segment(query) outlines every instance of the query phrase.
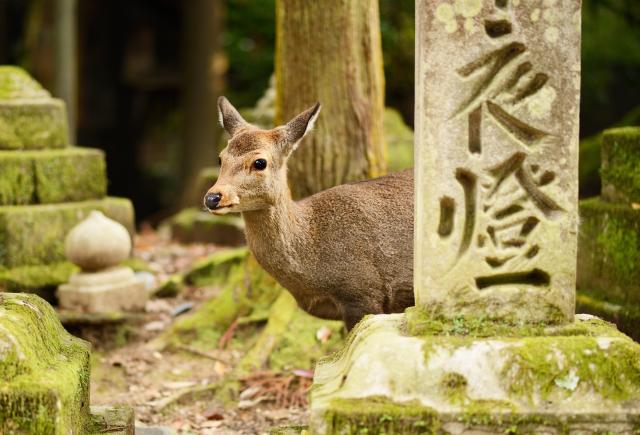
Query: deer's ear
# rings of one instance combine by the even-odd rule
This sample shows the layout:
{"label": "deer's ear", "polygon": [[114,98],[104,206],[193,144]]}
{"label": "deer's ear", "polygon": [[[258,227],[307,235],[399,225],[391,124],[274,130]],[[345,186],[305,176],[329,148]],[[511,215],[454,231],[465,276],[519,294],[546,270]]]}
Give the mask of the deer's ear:
{"label": "deer's ear", "polygon": [[287,153],[294,151],[302,138],[313,128],[314,124],[317,119],[321,109],[321,105],[318,101],[316,104],[298,115],[287,123],[285,126],[286,142],[286,149]]}
{"label": "deer's ear", "polygon": [[230,136],[233,136],[240,128],[249,125],[242,117],[232,104],[223,96],[218,98],[219,119],[220,125],[225,129]]}

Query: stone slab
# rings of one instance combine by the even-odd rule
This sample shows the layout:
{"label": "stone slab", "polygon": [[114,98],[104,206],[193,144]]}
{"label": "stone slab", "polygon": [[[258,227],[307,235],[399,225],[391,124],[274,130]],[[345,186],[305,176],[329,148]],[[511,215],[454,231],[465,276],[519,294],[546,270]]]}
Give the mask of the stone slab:
{"label": "stone slab", "polygon": [[58,150],[26,151],[0,151],[0,205],[13,205],[42,204],[79,201],[91,199],[100,199],[106,195],[107,184],[104,152],[98,149],[80,148],[75,147]]}
{"label": "stone slab", "polygon": [[35,293],[48,301],[54,301],[54,290],[60,285],[68,281],[72,274],[78,271],[78,267],[69,262],[62,262],[43,265],[23,266],[6,269],[0,266],[0,291],[21,292]]}
{"label": "stone slab", "polygon": [[36,295],[8,293],[0,293],[0,433],[51,434],[62,435],[87,433],[89,417],[90,345],[66,332],[58,320],[52,307]]}
{"label": "stone slab", "polygon": [[619,330],[638,342],[640,342],[640,305],[636,304],[631,304],[623,305],[612,303],[584,293],[578,292],[576,300],[577,311],[583,313],[587,313],[604,319],[615,324]]}
{"label": "stone slab", "polygon": [[132,435],[136,434],[135,419],[135,414],[133,408],[127,405],[120,405],[116,406],[91,406],[90,410],[91,426],[90,435],[104,434],[121,435]]}
{"label": "stone slab", "polygon": [[322,360],[316,367],[311,395],[311,432],[321,434],[344,433],[548,433],[632,433],[640,428],[640,345],[617,331],[614,326],[592,316],[578,315],[573,322],[560,326],[518,326],[468,319],[453,321],[434,321],[419,308],[411,308],[407,314],[367,316],[350,334],[345,348],[337,354]]}
{"label": "stone slab", "polygon": [[0,101],[0,149],[35,149],[62,148],[68,146],[68,132],[65,103],[61,100],[55,99],[43,99],[41,100],[26,100]]}
{"label": "stone slab", "polygon": [[207,212],[194,208],[187,208],[172,217],[168,223],[171,233],[172,239],[182,243],[211,243],[228,246],[239,246],[245,244],[244,222],[239,215],[233,215],[217,216]]}
{"label": "stone slab", "polygon": [[102,199],[59,204],[15,206],[0,206],[0,264],[7,268],[31,265],[39,265],[65,261],[64,248],[64,240],[70,229],[86,217],[93,210],[100,210],[107,216],[123,224],[134,237],[134,211],[131,202],[127,199],[110,197]]}
{"label": "stone slab", "polygon": [[66,310],[90,313],[106,313],[124,311],[139,311],[144,310],[148,298],[148,294],[143,281],[136,278],[133,270],[127,267],[119,266],[96,272],[79,272],[71,276],[68,284],[64,284],[59,287],[57,292],[60,308]]}
{"label": "stone slab", "polygon": [[601,170],[602,188],[602,196],[605,200],[627,204],[635,203],[640,205],[640,127],[624,127],[604,131],[602,138],[602,166]]}
{"label": "stone slab", "polygon": [[577,287],[579,291],[602,300],[640,308],[640,209],[635,209],[627,205],[610,203],[597,198],[580,201],[580,231],[577,267],[578,271]]}
{"label": "stone slab", "polygon": [[577,237],[578,157],[578,120],[580,80],[580,0],[533,2],[497,0],[464,0],[452,1],[418,0],[416,4],[417,41],[416,64],[416,214],[414,266],[416,305],[429,306],[435,314],[454,319],[458,315],[488,316],[497,320],[533,322],[570,322],[574,312]]}

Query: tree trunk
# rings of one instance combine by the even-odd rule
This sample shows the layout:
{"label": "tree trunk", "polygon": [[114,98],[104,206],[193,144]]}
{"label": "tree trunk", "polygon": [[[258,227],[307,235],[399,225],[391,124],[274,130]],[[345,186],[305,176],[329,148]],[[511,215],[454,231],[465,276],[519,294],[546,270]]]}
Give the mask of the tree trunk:
{"label": "tree trunk", "polygon": [[185,32],[184,45],[185,67],[183,83],[183,93],[185,116],[185,127],[183,158],[181,175],[183,186],[181,206],[195,206],[184,202],[192,198],[199,171],[206,167],[214,166],[217,162],[216,144],[220,131],[217,119],[217,98],[220,94],[222,86],[222,75],[217,58],[220,54],[218,48],[218,41],[222,24],[223,6],[221,0],[191,0],[184,3],[184,28]]}
{"label": "tree trunk", "polygon": [[386,170],[386,151],[383,134],[384,80],[379,17],[378,0],[277,0],[276,12],[277,30],[276,55],[276,124],[285,122],[318,100],[323,106],[315,131],[306,138],[292,157],[289,164],[291,186],[294,197],[300,198],[342,183],[383,175]]}

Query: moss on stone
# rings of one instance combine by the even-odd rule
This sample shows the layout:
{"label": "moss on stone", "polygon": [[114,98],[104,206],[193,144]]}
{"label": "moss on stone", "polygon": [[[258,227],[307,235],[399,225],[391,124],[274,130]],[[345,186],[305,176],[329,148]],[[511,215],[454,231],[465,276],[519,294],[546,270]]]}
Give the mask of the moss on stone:
{"label": "moss on stone", "polygon": [[244,223],[241,217],[234,214],[230,215],[218,216],[208,213],[196,208],[188,208],[183,210],[170,219],[168,223],[171,230],[172,239],[184,243],[191,243],[195,242],[206,243],[213,243],[221,245],[234,246],[244,245],[245,241],[244,230]]}
{"label": "moss on stone", "polygon": [[183,278],[180,274],[176,274],[171,276],[160,285],[153,293],[153,297],[162,298],[170,298],[178,296],[182,292],[184,288],[184,283]]}
{"label": "moss on stone", "polygon": [[0,263],[9,268],[21,266],[47,264],[65,261],[64,250],[64,241],[69,230],[88,215],[93,210],[99,210],[109,217],[123,224],[133,236],[134,232],[134,217],[132,204],[129,200],[121,198],[105,198],[103,199],[59,204],[19,206],[0,206]]}
{"label": "moss on stone", "polygon": [[62,435],[86,433],[89,421],[89,344],[68,334],[59,322],[53,309],[44,301],[35,295],[4,293],[0,295],[0,347],[3,356],[0,360],[0,433],[58,434]]}
{"label": "moss on stone", "polygon": [[68,134],[65,103],[61,100],[52,99],[48,100],[17,101],[0,101],[0,149],[33,149],[62,148],[68,146]]}
{"label": "moss on stone", "polygon": [[609,203],[598,199],[580,201],[580,227],[578,253],[578,276],[577,283],[578,289],[588,291],[602,300],[624,304],[640,304],[640,211],[625,205]]}
{"label": "moss on stone", "polygon": [[602,192],[604,198],[611,201],[629,204],[633,202],[640,203],[640,127],[623,127],[604,131],[602,139],[602,162],[601,175],[603,187]]}
{"label": "moss on stone", "polygon": [[7,291],[16,292],[24,292],[35,293],[43,297],[48,296],[58,285],[66,283],[74,272],[79,271],[78,267],[68,262],[62,262],[44,265],[30,266],[24,266],[8,269],[0,267],[0,286]]}
{"label": "moss on stone", "polygon": [[43,204],[78,201],[93,199],[99,199],[105,196],[107,188],[106,168],[104,152],[96,149],[80,148],[71,148],[62,150],[47,150],[33,153],[34,157],[34,170],[37,202]]}
{"label": "moss on stone", "polygon": [[39,203],[44,204],[102,198],[106,193],[106,171],[103,151],[94,149],[82,148],[68,148],[60,150],[26,151],[0,151],[0,205],[22,205]]}
{"label": "moss on stone", "polygon": [[2,65],[0,68],[0,100],[31,99],[35,99],[50,98],[50,94],[35,80],[23,69],[16,66],[8,65]]}
{"label": "moss on stone", "polygon": [[591,314],[605,319],[616,324],[619,330],[628,335],[635,340],[640,342],[640,310],[640,306],[636,304],[619,305],[599,299],[597,296],[592,296],[593,293],[588,290],[583,289],[580,293],[577,294],[576,303],[577,312]]}

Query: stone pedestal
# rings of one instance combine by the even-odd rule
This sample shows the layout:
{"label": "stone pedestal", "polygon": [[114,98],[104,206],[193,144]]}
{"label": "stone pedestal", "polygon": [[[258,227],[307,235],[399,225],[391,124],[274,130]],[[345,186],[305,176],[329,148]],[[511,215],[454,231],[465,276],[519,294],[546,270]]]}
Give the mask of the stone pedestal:
{"label": "stone pedestal", "polygon": [[386,433],[390,434],[433,433],[470,434],[510,433],[581,434],[610,433],[632,433],[640,428],[640,346],[603,321],[591,316],[577,316],[575,321],[563,326],[516,327],[478,321],[450,323],[431,320],[414,307],[406,314],[369,316],[355,328],[345,349],[340,353],[319,363],[316,368],[311,396],[311,429],[316,434]]}
{"label": "stone pedestal", "polygon": [[70,146],[64,102],[54,98],[22,69],[10,66],[0,66],[0,290],[31,291],[51,297],[55,286],[66,281],[74,270],[73,266],[65,261],[63,243],[66,233],[92,210],[101,210],[108,216],[120,222],[133,234],[134,228],[133,206],[125,199],[105,197],[107,183],[105,157],[103,151]]}
{"label": "stone pedestal", "polygon": [[59,304],[61,309],[74,311],[95,313],[121,311],[138,311],[143,310],[148,299],[148,295],[143,282],[137,279],[132,269],[123,266],[119,266],[96,272],[80,272],[72,275],[68,284],[61,285],[58,289]]}

